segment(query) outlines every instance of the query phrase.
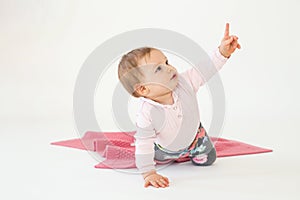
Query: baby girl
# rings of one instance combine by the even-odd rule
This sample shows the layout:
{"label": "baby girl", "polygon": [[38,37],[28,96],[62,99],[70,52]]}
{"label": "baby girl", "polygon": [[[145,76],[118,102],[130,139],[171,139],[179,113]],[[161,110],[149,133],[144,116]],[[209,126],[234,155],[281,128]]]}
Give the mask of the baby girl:
{"label": "baby girl", "polygon": [[[158,187],[169,187],[169,182],[168,178],[156,172],[155,168],[155,164],[166,163],[182,159],[190,159],[192,163],[198,166],[207,166],[213,164],[216,159],[216,152],[213,144],[207,134],[200,121],[199,112],[196,94],[199,88],[206,82],[200,72],[193,68],[187,70],[182,73],[178,73],[175,67],[170,64],[166,56],[158,49],[151,47],[142,47],[131,51],[123,56],[119,64],[118,71],[119,79],[124,87],[131,95],[140,99],[139,108],[137,114],[135,141],[135,152],[136,166],[142,174],[145,181],[145,187],[151,186]],[[226,26],[224,36],[219,47],[211,54],[211,59],[217,70],[220,70],[234,51],[241,48],[237,36],[229,35],[229,25],[227,22]]]}

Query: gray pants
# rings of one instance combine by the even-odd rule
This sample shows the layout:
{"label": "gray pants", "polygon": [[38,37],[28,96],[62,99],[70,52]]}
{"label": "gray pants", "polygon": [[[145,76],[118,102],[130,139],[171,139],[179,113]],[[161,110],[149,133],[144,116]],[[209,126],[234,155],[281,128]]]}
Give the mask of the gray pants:
{"label": "gray pants", "polygon": [[194,140],[189,147],[186,148],[178,151],[171,151],[167,149],[164,148],[158,144],[155,143],[154,150],[155,148],[155,161],[158,163],[162,164],[170,162],[175,161],[185,160],[189,158],[192,162],[194,164],[200,166],[206,166],[210,165],[214,163],[216,159],[216,151],[213,144],[210,139],[205,130],[202,126],[201,122],[200,125],[198,129],[197,134]]}

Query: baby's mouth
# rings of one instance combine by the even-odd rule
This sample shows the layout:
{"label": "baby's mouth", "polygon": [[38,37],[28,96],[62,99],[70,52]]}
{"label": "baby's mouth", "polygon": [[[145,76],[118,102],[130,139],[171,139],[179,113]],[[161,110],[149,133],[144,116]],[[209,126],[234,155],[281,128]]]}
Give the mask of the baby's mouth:
{"label": "baby's mouth", "polygon": [[172,80],[177,77],[177,76],[176,72],[171,78],[170,80]]}

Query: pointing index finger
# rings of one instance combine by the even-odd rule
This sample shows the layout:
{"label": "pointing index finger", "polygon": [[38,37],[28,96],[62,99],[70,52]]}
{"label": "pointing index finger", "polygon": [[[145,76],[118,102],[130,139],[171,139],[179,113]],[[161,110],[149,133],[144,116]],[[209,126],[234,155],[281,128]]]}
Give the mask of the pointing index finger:
{"label": "pointing index finger", "polygon": [[229,23],[226,23],[226,29],[225,27],[224,37],[229,37]]}

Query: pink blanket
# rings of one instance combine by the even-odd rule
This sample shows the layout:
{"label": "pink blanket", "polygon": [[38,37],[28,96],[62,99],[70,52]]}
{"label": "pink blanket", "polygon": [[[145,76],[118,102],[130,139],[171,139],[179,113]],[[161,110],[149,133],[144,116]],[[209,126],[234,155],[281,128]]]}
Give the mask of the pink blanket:
{"label": "pink blanket", "polygon": [[[53,145],[57,145],[74,148],[96,152],[106,159],[94,167],[99,168],[113,168],[118,169],[131,168],[135,168],[135,158],[134,154],[135,148],[133,145],[134,141],[134,137],[133,136],[135,132],[95,132],[89,131],[81,138],[61,141],[50,143]],[[217,154],[217,157],[222,157],[261,153],[272,152],[272,150],[251,145],[233,140],[229,140],[221,138],[215,138],[211,137],[212,141],[214,142]],[[189,158],[185,158],[177,162],[183,162],[189,160]]]}

